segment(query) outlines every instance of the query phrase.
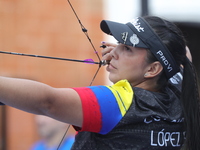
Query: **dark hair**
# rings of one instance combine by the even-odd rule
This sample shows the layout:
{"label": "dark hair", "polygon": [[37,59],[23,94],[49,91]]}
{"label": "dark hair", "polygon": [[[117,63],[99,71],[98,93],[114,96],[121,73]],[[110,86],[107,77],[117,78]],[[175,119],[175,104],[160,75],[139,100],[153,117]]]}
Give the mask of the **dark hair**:
{"label": "dark hair", "polygon": [[[155,31],[162,41],[167,47],[175,59],[178,66],[183,66],[183,79],[182,83],[181,100],[183,108],[184,115],[185,121],[186,136],[186,140],[184,144],[184,149],[191,150],[199,150],[200,148],[200,111],[199,104],[200,100],[198,83],[195,69],[192,63],[187,59],[186,54],[186,43],[182,33],[176,25],[166,20],[162,19],[158,17],[150,16],[145,16],[147,17],[143,17],[150,25],[154,31]],[[167,84],[167,79],[164,73],[165,72],[162,72],[158,81],[158,84],[164,85]],[[148,53],[149,62],[150,61],[156,61],[151,54]]]}

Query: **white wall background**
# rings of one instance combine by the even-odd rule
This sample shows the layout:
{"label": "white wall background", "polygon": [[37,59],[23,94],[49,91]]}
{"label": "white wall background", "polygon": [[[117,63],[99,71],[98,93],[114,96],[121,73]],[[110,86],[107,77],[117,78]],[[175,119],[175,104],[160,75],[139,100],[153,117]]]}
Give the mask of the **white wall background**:
{"label": "white wall background", "polygon": [[167,19],[172,21],[189,22],[200,22],[200,0],[149,0],[149,7],[150,13],[151,15],[155,15],[166,18]]}
{"label": "white wall background", "polygon": [[138,16],[140,12],[140,0],[104,0],[104,18],[107,19],[115,21],[123,22],[127,22],[133,18],[134,17]]}
{"label": "white wall background", "polygon": [[[149,11],[150,15],[154,15],[162,17],[167,18],[170,20],[181,21],[185,21],[200,22],[200,0],[148,0],[149,6]],[[141,0],[104,0],[104,18],[116,21],[122,22],[126,22],[135,17],[140,15],[141,11]]]}

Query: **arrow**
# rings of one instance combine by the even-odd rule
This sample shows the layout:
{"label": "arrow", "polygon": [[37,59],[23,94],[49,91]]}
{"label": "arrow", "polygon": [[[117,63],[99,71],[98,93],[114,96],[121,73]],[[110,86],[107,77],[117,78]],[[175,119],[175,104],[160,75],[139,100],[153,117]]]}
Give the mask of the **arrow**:
{"label": "arrow", "polygon": [[17,55],[23,56],[34,57],[43,58],[50,59],[54,59],[68,61],[81,62],[91,64],[102,64],[102,62],[95,62],[91,59],[79,60],[75,59],[71,59],[56,57],[44,56],[38,55],[28,54],[20,53],[12,52],[0,51],[0,53],[6,54]]}

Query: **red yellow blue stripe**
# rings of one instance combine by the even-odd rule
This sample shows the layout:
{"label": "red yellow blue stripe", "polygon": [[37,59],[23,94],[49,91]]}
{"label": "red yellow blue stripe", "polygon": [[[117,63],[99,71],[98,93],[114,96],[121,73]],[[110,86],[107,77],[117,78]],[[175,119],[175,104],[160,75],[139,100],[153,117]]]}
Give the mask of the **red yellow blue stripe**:
{"label": "red yellow blue stripe", "polygon": [[112,130],[119,122],[126,113],[130,106],[132,102],[133,98],[133,91],[131,86],[128,82],[127,80],[122,80],[111,86],[93,86],[81,88],[74,88],[78,93],[82,101],[84,121],[83,122],[82,131],[87,131],[94,132],[102,134],[105,134]]}

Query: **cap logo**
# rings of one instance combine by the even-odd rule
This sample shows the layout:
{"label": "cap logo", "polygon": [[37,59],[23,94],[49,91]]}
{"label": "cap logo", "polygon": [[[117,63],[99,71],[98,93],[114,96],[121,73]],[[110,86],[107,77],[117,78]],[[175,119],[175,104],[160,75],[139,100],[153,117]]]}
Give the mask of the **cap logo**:
{"label": "cap logo", "polygon": [[137,18],[131,21],[130,22],[136,29],[138,32],[142,32],[140,31],[144,32],[144,27],[141,27],[141,23],[139,22],[139,18]]}
{"label": "cap logo", "polygon": [[125,42],[122,44],[125,44],[128,36],[128,32],[124,32],[120,34],[122,34],[122,40]]}
{"label": "cap logo", "polygon": [[159,52],[158,50],[156,54],[159,55],[160,59],[158,60],[161,60],[166,67],[167,71],[170,72],[173,70],[173,69],[171,65],[167,59],[164,55],[162,51],[160,49]]}
{"label": "cap logo", "polygon": [[130,37],[130,41],[133,45],[135,48],[135,45],[139,43],[139,39],[136,34],[134,34]]}

